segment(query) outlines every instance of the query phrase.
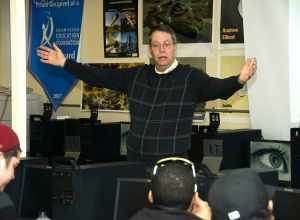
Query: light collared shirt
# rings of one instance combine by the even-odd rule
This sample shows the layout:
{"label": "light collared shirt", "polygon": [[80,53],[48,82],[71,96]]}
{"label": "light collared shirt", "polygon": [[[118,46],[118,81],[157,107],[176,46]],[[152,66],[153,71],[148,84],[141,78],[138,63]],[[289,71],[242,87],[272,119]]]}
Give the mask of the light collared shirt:
{"label": "light collared shirt", "polygon": [[165,74],[170,72],[175,69],[178,65],[178,62],[176,58],[174,61],[170,66],[171,67],[169,67],[164,71],[159,71],[156,67],[155,65],[155,72],[159,74]]}

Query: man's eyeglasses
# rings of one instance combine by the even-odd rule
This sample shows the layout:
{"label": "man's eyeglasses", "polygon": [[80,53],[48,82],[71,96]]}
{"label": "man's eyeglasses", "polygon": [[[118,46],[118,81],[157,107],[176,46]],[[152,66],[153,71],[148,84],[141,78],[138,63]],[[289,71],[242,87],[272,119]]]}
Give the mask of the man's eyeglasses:
{"label": "man's eyeglasses", "polygon": [[151,48],[156,49],[161,49],[159,48],[166,49],[170,49],[173,45],[173,43],[166,41],[167,42],[159,43],[152,43],[150,44]]}
{"label": "man's eyeglasses", "polygon": [[[163,168],[166,164],[173,163],[179,163],[189,167],[192,169],[192,173],[194,178],[196,179],[196,175],[194,163],[189,160],[185,158],[177,157],[167,157],[169,158],[164,158],[156,162],[155,166],[154,167],[152,175],[155,176],[159,168]],[[197,192],[197,185],[195,182],[194,191],[195,192]]]}

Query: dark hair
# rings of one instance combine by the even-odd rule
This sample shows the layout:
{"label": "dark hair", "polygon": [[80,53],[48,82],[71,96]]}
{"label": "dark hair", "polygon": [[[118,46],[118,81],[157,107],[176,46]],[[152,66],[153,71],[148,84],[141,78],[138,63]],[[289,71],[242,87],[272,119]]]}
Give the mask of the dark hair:
{"label": "dark hair", "polygon": [[248,218],[246,219],[248,220],[271,220],[273,215],[272,211],[270,209],[269,211],[267,207],[265,210],[261,210],[256,213],[252,216]]}
{"label": "dark hair", "polygon": [[151,189],[153,194],[154,205],[159,206],[179,208],[184,210],[188,209],[194,194],[194,187],[195,181],[192,170],[189,166],[184,165],[180,163],[173,162],[166,165],[162,167],[157,169],[156,175],[152,177],[151,185]]}
{"label": "dark hair", "polygon": [[13,149],[15,150],[11,150],[3,153],[5,159],[7,163],[9,162],[12,157],[18,157],[21,151],[20,149]]}
{"label": "dark hair", "polygon": [[169,26],[165,24],[160,24],[158,25],[153,27],[150,32],[149,35],[149,44],[151,44],[152,40],[152,36],[154,32],[158,31],[168,33],[171,35],[171,38],[173,42],[173,44],[176,44],[177,42],[176,35],[173,29]]}

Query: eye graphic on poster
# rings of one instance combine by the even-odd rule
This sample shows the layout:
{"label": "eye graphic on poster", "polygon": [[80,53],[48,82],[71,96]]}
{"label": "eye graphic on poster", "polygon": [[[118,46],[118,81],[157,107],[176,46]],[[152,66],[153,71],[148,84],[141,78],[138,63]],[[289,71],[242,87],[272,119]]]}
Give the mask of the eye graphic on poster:
{"label": "eye graphic on poster", "polygon": [[290,146],[289,142],[279,141],[252,141],[250,147],[250,158],[251,168],[258,170],[277,170],[279,174],[279,180],[284,181],[291,181],[291,165]]}

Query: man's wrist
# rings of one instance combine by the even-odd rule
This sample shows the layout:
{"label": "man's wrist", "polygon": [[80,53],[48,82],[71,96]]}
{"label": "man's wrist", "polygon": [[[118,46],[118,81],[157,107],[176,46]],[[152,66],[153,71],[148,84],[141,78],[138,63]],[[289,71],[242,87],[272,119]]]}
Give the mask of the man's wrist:
{"label": "man's wrist", "polygon": [[245,81],[240,78],[240,74],[237,78],[238,83],[242,85],[243,85],[247,82]]}

